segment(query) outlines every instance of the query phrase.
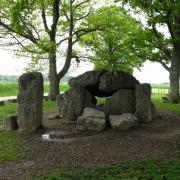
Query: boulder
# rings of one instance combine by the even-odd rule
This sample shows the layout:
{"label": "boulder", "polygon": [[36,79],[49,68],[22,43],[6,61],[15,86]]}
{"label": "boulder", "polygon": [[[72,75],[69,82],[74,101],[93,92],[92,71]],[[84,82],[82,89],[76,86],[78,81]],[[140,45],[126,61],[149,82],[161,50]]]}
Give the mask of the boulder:
{"label": "boulder", "polygon": [[106,127],[106,123],[105,116],[104,112],[101,111],[96,109],[90,108],[85,108],[82,116],[78,117],[77,124],[77,129],[81,131],[101,131],[105,129]]}
{"label": "boulder", "polygon": [[123,113],[132,113],[132,115],[135,111],[136,101],[135,95],[135,91],[134,90],[126,89],[120,89],[109,98],[106,98],[106,101],[103,109],[104,109],[105,114],[109,116],[110,115],[121,115]]}
{"label": "boulder", "polygon": [[18,105],[18,125],[19,129],[23,131],[26,130],[31,131],[35,131],[42,126],[43,108],[43,79],[42,74],[37,72],[32,72],[34,73],[26,73],[22,75],[19,79],[19,86]]}
{"label": "boulder", "polygon": [[90,117],[94,118],[93,117],[105,119],[105,115],[103,111],[97,110],[99,109],[89,108],[88,107],[84,109],[83,114],[82,116],[86,118],[89,118],[87,117],[92,118]]}
{"label": "boulder", "polygon": [[75,86],[77,87],[72,88],[64,94],[64,102],[63,115],[66,123],[68,123],[72,121],[76,121],[78,117],[82,115],[84,107],[90,107],[94,105],[95,105],[95,101],[93,96],[84,88],[80,86]]}
{"label": "boulder", "polygon": [[136,80],[133,76],[128,73],[121,71],[111,71],[104,73],[101,77],[100,75],[99,86],[99,90],[103,92],[106,92],[113,93],[120,89],[135,89],[135,86],[140,82]]}
{"label": "boulder", "polygon": [[0,101],[0,106],[4,106],[5,105],[4,101]]}
{"label": "boulder", "polygon": [[129,129],[137,126],[137,117],[135,115],[127,113],[120,115],[112,115],[109,117],[111,126],[114,130],[127,130]]}
{"label": "boulder", "polygon": [[83,74],[69,80],[68,84],[72,87],[75,86],[80,86],[84,87],[91,86],[99,86],[99,77],[106,71],[102,70],[96,70],[94,71],[88,71],[84,73]]}
{"label": "boulder", "polygon": [[9,131],[13,131],[18,129],[17,118],[17,116],[11,116],[7,117],[4,121],[3,126],[4,130]]}
{"label": "boulder", "polygon": [[148,122],[152,121],[152,110],[151,106],[152,108],[151,97],[151,88],[150,84],[140,84],[138,85],[137,85],[135,90],[136,94],[136,110],[135,114],[138,119],[138,122],[148,123]]}
{"label": "boulder", "polygon": [[83,74],[74,78],[70,79],[68,83],[69,83],[70,87],[74,87],[79,86],[86,88],[90,93],[92,95],[101,97],[110,96],[118,90],[121,89],[135,89],[136,84],[139,84],[139,82],[131,75],[122,71],[117,71],[113,72],[104,70],[97,70],[95,71],[90,71],[86,72]]}

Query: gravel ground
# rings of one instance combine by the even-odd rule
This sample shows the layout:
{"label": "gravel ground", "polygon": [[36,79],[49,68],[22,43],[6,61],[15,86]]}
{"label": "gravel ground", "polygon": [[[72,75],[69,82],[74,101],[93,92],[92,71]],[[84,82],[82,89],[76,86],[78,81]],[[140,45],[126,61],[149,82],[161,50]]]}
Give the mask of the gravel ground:
{"label": "gravel ground", "polygon": [[[4,180],[13,179],[17,180],[25,178],[30,180],[33,174],[42,173],[60,166],[66,166],[70,167],[80,165],[86,167],[90,167],[106,165],[119,162],[123,160],[138,159],[144,159],[160,155],[168,158],[171,153],[177,148],[180,148],[180,116],[179,114],[166,111],[159,111],[159,118],[149,124],[141,124],[138,128],[123,132],[115,132],[110,129],[99,133],[86,133],[82,134],[76,133],[57,137],[56,141],[45,141],[41,139],[43,131],[37,133],[31,136],[26,137],[21,139],[26,142],[22,149],[32,155],[26,159],[15,162],[5,162],[0,168],[0,179]],[[65,130],[66,131],[75,132],[75,125],[65,125],[53,120],[48,120],[48,117],[57,111],[52,111],[44,114],[44,124],[46,127],[46,131],[52,130],[59,131]]]}

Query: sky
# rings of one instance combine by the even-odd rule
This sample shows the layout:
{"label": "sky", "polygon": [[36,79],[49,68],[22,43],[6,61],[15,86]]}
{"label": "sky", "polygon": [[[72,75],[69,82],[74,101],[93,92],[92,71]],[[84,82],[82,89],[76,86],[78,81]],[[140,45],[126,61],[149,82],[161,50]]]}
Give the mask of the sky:
{"label": "sky", "polygon": [[[137,70],[134,70],[134,76],[142,83],[154,83],[158,84],[161,83],[165,83],[169,82],[169,77],[168,73],[160,64],[156,63],[146,62],[142,68],[141,67],[141,71]],[[12,53],[14,52],[4,50],[0,50],[0,74],[3,75],[20,75],[24,72],[24,68],[25,68],[28,61],[27,59],[22,58],[18,58]],[[93,65],[89,63],[81,63],[79,66],[79,67],[71,69],[69,73],[70,75],[75,76],[76,76],[82,73],[93,69]]]}

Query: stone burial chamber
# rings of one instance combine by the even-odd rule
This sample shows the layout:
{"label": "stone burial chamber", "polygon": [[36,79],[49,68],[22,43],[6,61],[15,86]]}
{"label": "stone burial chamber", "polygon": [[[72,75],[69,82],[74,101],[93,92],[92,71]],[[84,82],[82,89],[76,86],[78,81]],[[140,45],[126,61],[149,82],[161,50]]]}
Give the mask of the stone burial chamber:
{"label": "stone burial chamber", "polygon": [[[150,84],[141,84],[131,75],[122,71],[115,71],[98,70],[94,71],[88,71],[83,74],[69,80],[70,89],[64,93],[64,97],[63,112],[64,118],[67,123],[76,122],[77,120],[77,128],[80,130],[93,130],[100,131],[106,128],[106,124],[110,124],[113,129],[119,130],[125,130],[135,126],[139,123],[146,123],[152,121],[156,116],[156,109],[154,105],[151,101],[151,88]],[[97,101],[96,97],[106,97],[104,104],[100,106],[97,105]]]}

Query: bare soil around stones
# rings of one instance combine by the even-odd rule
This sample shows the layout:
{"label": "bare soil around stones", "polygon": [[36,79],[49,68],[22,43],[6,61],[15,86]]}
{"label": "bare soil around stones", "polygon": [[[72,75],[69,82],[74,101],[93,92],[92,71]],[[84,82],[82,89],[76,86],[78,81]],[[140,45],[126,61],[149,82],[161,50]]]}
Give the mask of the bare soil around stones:
{"label": "bare soil around stones", "polygon": [[[44,123],[45,129],[33,135],[21,138],[20,140],[25,142],[23,147],[19,147],[19,150],[24,151],[30,154],[27,158],[16,162],[5,162],[0,168],[0,179],[4,180],[13,179],[31,179],[34,174],[43,173],[61,166],[71,167],[78,166],[89,167],[109,165],[111,164],[118,163],[124,160],[145,159],[160,156],[168,159],[175,150],[180,150],[180,115],[174,112],[164,111],[158,111],[158,118],[149,124],[141,124],[138,128],[123,132],[115,132],[110,129],[97,133],[92,133],[88,132],[84,133],[77,133],[75,129],[75,125],[66,125],[60,122],[60,120],[49,120],[48,117],[58,112],[56,111],[51,111],[44,113]],[[48,131],[66,131],[73,132],[66,135],[58,135],[54,141],[42,140],[42,134]]]}

